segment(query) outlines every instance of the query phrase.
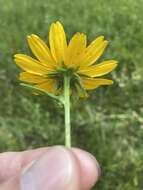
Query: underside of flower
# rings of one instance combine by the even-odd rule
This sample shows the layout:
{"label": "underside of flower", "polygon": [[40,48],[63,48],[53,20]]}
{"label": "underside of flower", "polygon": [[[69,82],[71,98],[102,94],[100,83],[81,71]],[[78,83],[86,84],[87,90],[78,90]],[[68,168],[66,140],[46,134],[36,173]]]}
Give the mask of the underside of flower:
{"label": "underside of flower", "polygon": [[66,36],[62,25],[60,22],[58,22],[51,24],[49,35],[49,46],[36,35],[32,34],[33,35],[28,36],[28,43],[30,48],[34,54],[35,58],[22,54],[15,54],[15,63],[25,71],[20,73],[20,80],[31,84],[40,89],[58,95],[63,92],[64,82],[64,78],[66,74],[70,79],[70,87],[72,92],[75,91],[81,96],[85,95],[86,90],[91,90],[103,85],[110,85],[114,82],[112,80],[101,78],[100,77],[107,74],[113,70],[117,65],[117,61],[113,60],[107,60],[102,62],[98,64],[96,63],[104,51],[108,43],[103,36],[100,36],[94,40],[91,44],[87,45],[86,35],[81,33],[77,33],[73,36],[68,44],[67,43]]}

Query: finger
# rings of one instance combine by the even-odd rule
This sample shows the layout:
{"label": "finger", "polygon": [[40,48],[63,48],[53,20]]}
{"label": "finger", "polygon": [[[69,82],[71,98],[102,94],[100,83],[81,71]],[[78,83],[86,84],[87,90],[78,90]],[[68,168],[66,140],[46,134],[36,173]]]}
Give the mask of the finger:
{"label": "finger", "polygon": [[48,148],[41,148],[33,150],[32,150],[20,152],[11,152],[1,153],[0,156],[0,184],[12,177],[16,175],[20,174],[21,171],[24,166],[25,166],[33,160],[36,159],[46,152],[47,152]]}
{"label": "finger", "polygon": [[99,165],[97,161],[94,156],[87,152],[77,148],[72,148],[72,152],[74,153],[78,160],[78,163],[80,167],[80,175],[82,190],[87,189],[88,189],[94,185],[100,177],[101,175],[101,170]]}
{"label": "finger", "polygon": [[[46,189],[53,190],[79,190],[83,189],[86,190],[90,189],[97,180],[98,176],[97,177],[98,170],[97,165],[97,161],[90,156],[89,153],[83,152],[77,149],[72,151],[64,148],[65,147],[54,147],[49,150],[37,160],[31,163],[28,167],[23,169],[21,175],[10,180],[6,183],[1,186],[0,190],[9,190],[7,189],[16,190],[48,190]],[[92,184],[89,179],[88,181],[88,185],[81,182],[86,174],[87,172],[88,174],[87,178],[91,178],[94,173],[94,180],[92,180]],[[90,167],[85,166],[85,161],[87,161],[90,165]],[[87,170],[91,169],[91,165],[94,168],[91,173]],[[82,160],[82,164],[81,162],[80,160]]]}

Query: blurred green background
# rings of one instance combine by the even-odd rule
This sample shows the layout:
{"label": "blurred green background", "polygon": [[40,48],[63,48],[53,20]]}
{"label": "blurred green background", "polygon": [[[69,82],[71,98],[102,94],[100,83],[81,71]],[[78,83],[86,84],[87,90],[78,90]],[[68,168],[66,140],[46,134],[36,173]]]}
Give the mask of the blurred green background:
{"label": "blurred green background", "polygon": [[75,0],[36,0],[0,0],[0,151],[21,150],[64,143],[64,128],[63,111],[62,107],[48,97],[38,96],[34,96],[25,89],[19,86],[18,76],[19,70],[13,61],[13,54],[22,52],[27,54],[30,52],[27,45],[26,38],[27,35],[33,33],[40,35],[47,42],[49,26],[51,22],[59,20],[64,24],[68,39],[77,31],[87,33],[89,42],[102,33],[110,42],[110,45],[102,58],[112,58],[117,59],[120,63],[117,69],[107,78],[111,78],[116,82],[112,86],[98,89],[90,94],[90,98],[83,100],[82,99],[74,102],[71,109],[72,113],[72,138],[73,146],[82,148],[90,152],[96,156],[102,167],[102,178],[98,183],[94,190],[143,190],[143,90],[143,63],[142,59],[143,53],[143,0],[81,0],[83,1]]}

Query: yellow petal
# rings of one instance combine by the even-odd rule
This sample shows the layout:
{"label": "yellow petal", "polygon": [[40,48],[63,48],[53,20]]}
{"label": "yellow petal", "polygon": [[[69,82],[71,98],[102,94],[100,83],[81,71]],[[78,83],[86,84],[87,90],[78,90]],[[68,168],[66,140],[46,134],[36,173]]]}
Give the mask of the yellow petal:
{"label": "yellow petal", "polygon": [[16,54],[14,57],[14,59],[17,65],[24,70],[31,73],[40,74],[46,74],[52,71],[51,69],[40,64],[40,62],[34,59],[29,56],[22,54]]}
{"label": "yellow petal", "polygon": [[91,78],[81,77],[82,83],[85,89],[87,90],[91,90],[97,88],[102,85],[109,85],[113,84],[113,81],[112,80],[104,79],[95,79]]}
{"label": "yellow petal", "polygon": [[51,79],[48,79],[47,81],[36,85],[34,86],[42,90],[49,92],[53,92],[54,90],[54,88],[55,80]]}
{"label": "yellow petal", "polygon": [[85,50],[83,54],[82,56],[81,54],[81,60],[80,58],[81,66],[87,66],[91,65],[96,62],[99,57],[101,56],[105,49],[108,43],[108,41],[104,40],[104,38],[105,37],[101,36],[99,37],[90,44]]}
{"label": "yellow petal", "polygon": [[64,60],[65,60],[65,56],[67,48],[67,44],[66,37],[63,26],[62,25],[60,22],[56,22],[56,23],[51,24],[49,36],[49,40],[51,52],[53,56],[59,65],[61,65]]}
{"label": "yellow petal", "polygon": [[22,72],[21,74],[20,72],[20,77],[18,78],[22,81],[29,83],[34,83],[32,84],[37,83],[42,83],[48,81],[46,80],[48,79],[43,76],[38,75],[26,72]]}
{"label": "yellow petal", "polygon": [[97,77],[102,76],[112,71],[117,65],[117,61],[113,60],[107,60],[109,61],[104,61],[101,63],[96,65],[83,68],[80,69],[78,73],[79,73],[92,77]]}
{"label": "yellow petal", "polygon": [[69,66],[75,66],[79,65],[79,57],[83,51],[84,49],[85,51],[86,45],[86,35],[80,33],[76,33],[72,38],[70,41],[67,51],[66,60],[65,59],[65,64]]}
{"label": "yellow petal", "polygon": [[41,62],[46,65],[51,66],[51,67],[55,65],[55,63],[54,59],[53,59],[50,51],[48,47],[44,42],[43,40],[42,42],[42,38],[41,40],[37,35],[31,34],[33,35],[28,36],[27,41],[28,39],[28,43],[33,53],[38,59]]}

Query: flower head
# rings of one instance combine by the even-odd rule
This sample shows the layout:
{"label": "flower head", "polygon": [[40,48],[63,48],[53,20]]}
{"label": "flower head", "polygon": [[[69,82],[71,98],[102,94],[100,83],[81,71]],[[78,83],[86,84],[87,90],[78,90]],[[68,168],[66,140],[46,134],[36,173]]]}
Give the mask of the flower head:
{"label": "flower head", "polygon": [[77,91],[81,96],[87,90],[91,90],[103,85],[110,85],[114,82],[112,80],[101,78],[100,77],[107,74],[113,70],[117,65],[117,61],[113,60],[107,60],[102,62],[98,64],[96,62],[100,57],[104,51],[108,43],[103,36],[100,36],[94,40],[91,44],[87,45],[86,35],[82,33],[77,33],[73,36],[68,44],[67,43],[65,32],[61,22],[51,23],[49,35],[49,46],[40,38],[36,35],[33,34],[27,37],[29,46],[35,57],[35,58],[22,54],[16,54],[14,59],[16,63],[25,72],[21,72],[19,79],[24,82],[33,84],[36,87],[40,89],[51,93],[58,94],[63,91],[63,81],[64,75],[68,75],[70,78],[70,83],[71,89]]}

